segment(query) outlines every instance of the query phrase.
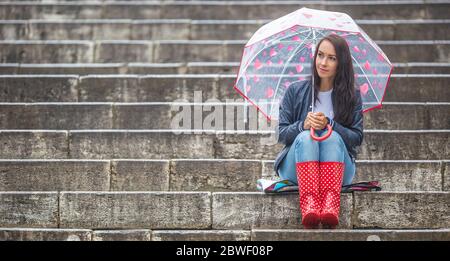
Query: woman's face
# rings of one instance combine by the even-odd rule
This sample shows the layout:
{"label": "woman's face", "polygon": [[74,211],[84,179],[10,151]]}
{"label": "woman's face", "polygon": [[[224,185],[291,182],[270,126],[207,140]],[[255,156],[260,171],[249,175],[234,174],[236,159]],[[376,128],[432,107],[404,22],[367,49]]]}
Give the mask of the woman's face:
{"label": "woman's face", "polygon": [[330,41],[326,40],[324,40],[320,45],[318,51],[316,59],[316,69],[320,78],[327,78],[333,81],[336,74],[338,64],[334,46],[332,45]]}

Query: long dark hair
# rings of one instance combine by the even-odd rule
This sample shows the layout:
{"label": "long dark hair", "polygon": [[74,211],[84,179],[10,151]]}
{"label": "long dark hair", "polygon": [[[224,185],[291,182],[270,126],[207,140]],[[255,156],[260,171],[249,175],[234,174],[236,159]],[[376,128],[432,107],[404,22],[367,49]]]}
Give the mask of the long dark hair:
{"label": "long dark hair", "polygon": [[350,52],[349,47],[345,39],[335,34],[331,34],[320,40],[315,51],[313,65],[313,75],[315,84],[314,101],[317,102],[320,88],[320,79],[316,67],[316,60],[320,44],[325,40],[327,40],[335,47],[337,61],[338,63],[333,84],[333,94],[334,98],[333,100],[334,120],[343,125],[351,125],[353,118],[353,112],[356,101],[356,97],[354,82],[354,73],[351,55]]}

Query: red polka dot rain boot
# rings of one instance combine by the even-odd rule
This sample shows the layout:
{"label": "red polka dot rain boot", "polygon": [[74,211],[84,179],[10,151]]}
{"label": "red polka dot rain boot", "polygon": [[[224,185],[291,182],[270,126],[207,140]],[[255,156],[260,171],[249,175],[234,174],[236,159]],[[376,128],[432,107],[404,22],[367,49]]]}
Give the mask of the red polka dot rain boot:
{"label": "red polka dot rain boot", "polygon": [[344,163],[340,162],[320,162],[320,172],[319,187],[319,191],[321,202],[321,206],[320,221],[324,228],[329,228],[334,229],[338,225],[340,206],[340,195],[342,183],[343,174],[344,170]]}
{"label": "red polka dot rain boot", "polygon": [[296,162],[297,177],[299,188],[299,195],[300,205],[302,216],[302,223],[305,228],[309,229],[314,228],[318,228],[320,221],[320,209],[319,186],[319,161],[311,161],[307,162]]}

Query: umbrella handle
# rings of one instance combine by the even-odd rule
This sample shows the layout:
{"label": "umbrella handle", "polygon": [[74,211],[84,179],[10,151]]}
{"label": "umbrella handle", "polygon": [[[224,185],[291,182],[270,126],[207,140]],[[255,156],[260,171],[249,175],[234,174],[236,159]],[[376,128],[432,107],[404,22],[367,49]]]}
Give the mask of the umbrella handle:
{"label": "umbrella handle", "polygon": [[330,124],[327,124],[327,129],[328,131],[324,136],[318,137],[315,135],[315,131],[311,126],[310,130],[310,134],[312,138],[313,139],[320,142],[321,141],[322,141],[328,138],[332,133],[332,128]]}

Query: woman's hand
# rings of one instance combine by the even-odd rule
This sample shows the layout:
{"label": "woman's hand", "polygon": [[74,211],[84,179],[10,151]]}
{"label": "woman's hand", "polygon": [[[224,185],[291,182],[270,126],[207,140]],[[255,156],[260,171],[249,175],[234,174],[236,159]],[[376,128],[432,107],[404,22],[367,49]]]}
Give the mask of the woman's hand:
{"label": "woman's hand", "polygon": [[320,130],[325,128],[328,123],[328,121],[325,115],[321,112],[314,113],[310,112],[309,112],[304,122],[303,130],[304,129],[309,129],[312,127],[313,129]]}

